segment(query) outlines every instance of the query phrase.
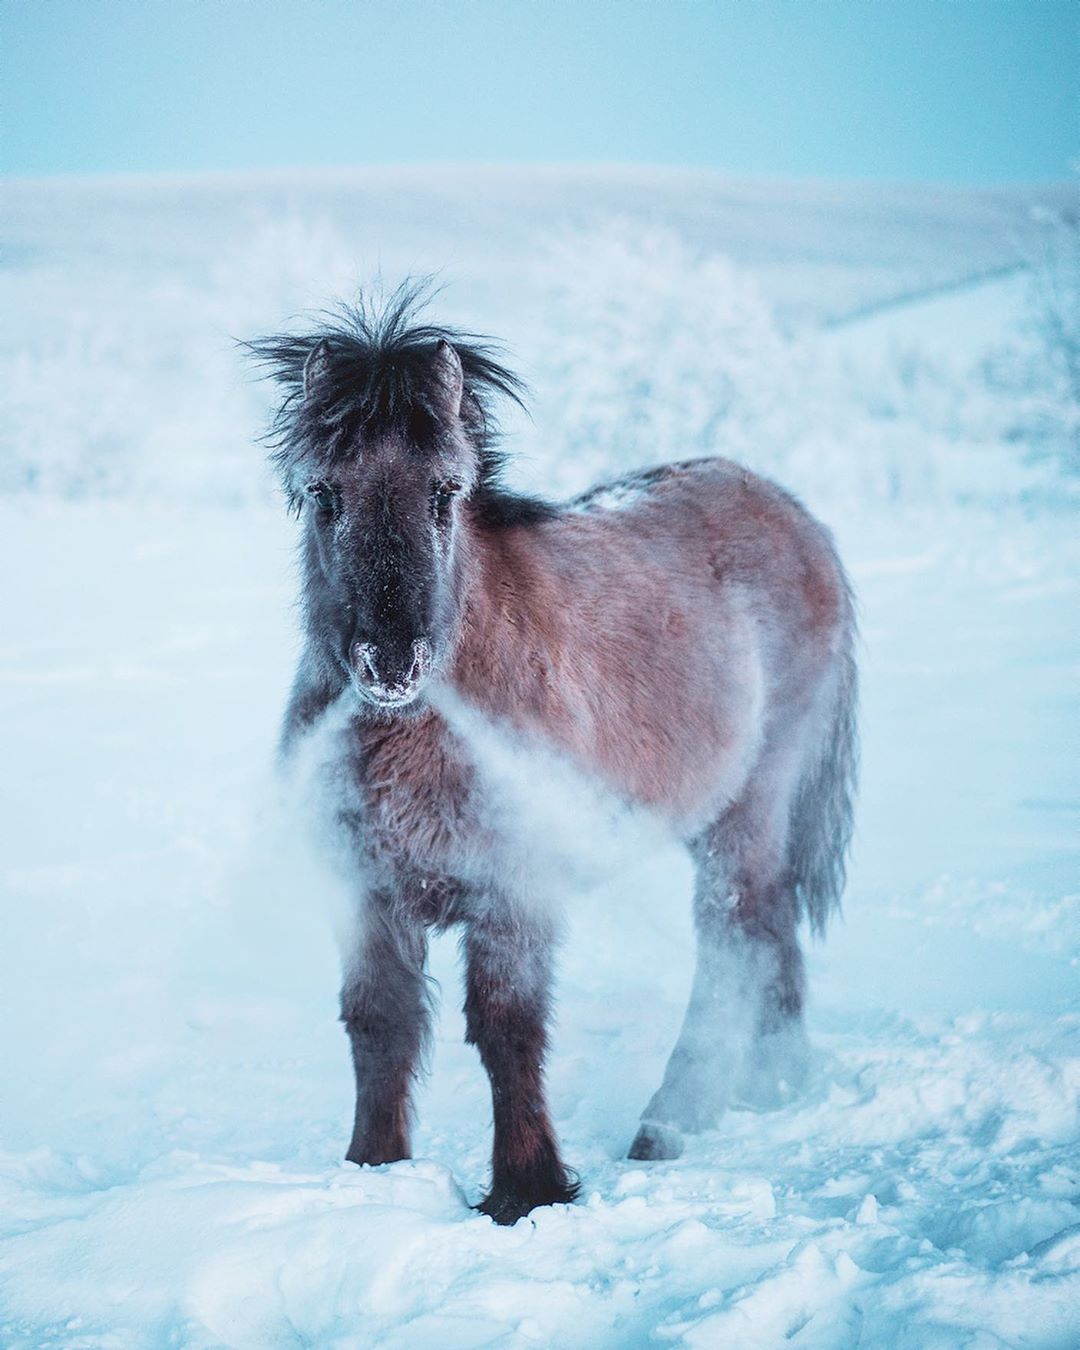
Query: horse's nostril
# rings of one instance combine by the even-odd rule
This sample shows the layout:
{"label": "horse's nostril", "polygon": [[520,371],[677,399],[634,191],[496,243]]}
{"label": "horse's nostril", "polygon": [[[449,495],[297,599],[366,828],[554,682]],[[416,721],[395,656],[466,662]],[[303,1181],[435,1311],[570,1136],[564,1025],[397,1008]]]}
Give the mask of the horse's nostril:
{"label": "horse's nostril", "polygon": [[427,673],[431,663],[431,650],[430,645],[426,639],[419,639],[413,642],[413,657],[409,675],[410,682],[417,682]]}
{"label": "horse's nostril", "polygon": [[353,643],[350,652],[350,656],[353,669],[357,676],[367,684],[378,683],[379,677],[375,661],[375,648],[372,643]]}

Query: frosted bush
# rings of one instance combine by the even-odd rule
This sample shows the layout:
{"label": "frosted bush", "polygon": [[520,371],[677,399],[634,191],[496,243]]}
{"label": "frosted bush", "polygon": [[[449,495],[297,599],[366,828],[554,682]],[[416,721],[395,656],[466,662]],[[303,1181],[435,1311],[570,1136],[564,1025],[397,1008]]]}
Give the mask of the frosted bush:
{"label": "frosted bush", "polygon": [[[563,496],[641,465],[719,452],[786,483],[831,520],[843,511],[1014,497],[1030,491],[1032,450],[1041,451],[1046,482],[1080,428],[1076,391],[1069,395],[1067,345],[1058,341],[1051,358],[1037,330],[1005,357],[975,365],[980,350],[937,340],[929,345],[918,326],[894,346],[881,342],[880,319],[849,328],[786,334],[751,270],[654,220],[622,214],[541,233],[524,259],[512,243],[498,265],[514,279],[473,322],[513,337],[535,393],[533,426],[508,414],[518,482]],[[180,502],[244,503],[268,499],[273,489],[255,439],[265,425],[274,392],[248,370],[233,340],[283,326],[373,281],[343,217],[294,208],[278,209],[254,192],[189,248],[143,259],[134,246],[110,267],[95,256],[46,279],[64,301],[47,309],[45,322],[21,324],[19,348],[0,352],[0,373],[8,398],[0,488],[70,497],[130,494]],[[456,279],[431,310],[437,320],[460,321],[483,270]],[[1070,319],[1067,257],[1059,246],[1054,295],[1061,324]]]}
{"label": "frosted bush", "polygon": [[575,491],[604,473],[669,458],[715,453],[765,416],[767,402],[781,384],[788,353],[772,312],[748,274],[725,258],[696,251],[672,230],[615,217],[586,230],[568,230],[547,239],[539,262],[540,280],[552,312],[540,358],[542,399],[537,413],[552,450],[557,488]]}
{"label": "frosted bush", "polygon": [[1034,396],[1034,426],[1074,471],[1080,471],[1080,202],[1071,210],[1039,213],[1043,234],[1031,270],[1031,323],[1037,354],[1031,366],[1029,386]]}
{"label": "frosted bush", "polygon": [[537,361],[541,373],[537,432],[549,488],[571,494],[599,478],[663,460],[724,453],[786,484],[829,518],[863,507],[954,501],[984,492],[1016,491],[1018,456],[995,439],[988,403],[969,370],[950,366],[915,349],[896,347],[873,355],[821,331],[787,337],[751,274],[727,258],[697,250],[671,229],[618,217],[550,237],[542,250],[538,274],[550,315]]}
{"label": "frosted bush", "polygon": [[1037,208],[1032,212],[1035,229],[1026,247],[1026,313],[1009,338],[987,354],[978,373],[982,386],[996,398],[1004,414],[1003,436],[1024,446],[1029,455],[1062,467],[1072,474],[1080,473],[1080,199],[1075,206],[1056,209]]}
{"label": "frosted bush", "polygon": [[255,440],[264,423],[271,393],[250,375],[234,342],[356,289],[355,264],[339,232],[327,223],[292,217],[275,220],[259,212],[200,266],[155,271],[147,277],[134,270],[100,280],[95,289],[108,296],[105,305],[72,307],[60,323],[0,357],[0,377],[8,395],[0,469],[0,491],[35,491],[68,498],[124,495],[236,504],[269,496],[270,487]]}
{"label": "frosted bush", "polygon": [[259,211],[245,228],[234,234],[225,253],[211,265],[208,290],[210,305],[220,321],[234,336],[247,337],[268,329],[277,329],[291,316],[353,297],[362,280],[359,261],[341,231],[331,221],[292,214],[277,218],[268,211]]}

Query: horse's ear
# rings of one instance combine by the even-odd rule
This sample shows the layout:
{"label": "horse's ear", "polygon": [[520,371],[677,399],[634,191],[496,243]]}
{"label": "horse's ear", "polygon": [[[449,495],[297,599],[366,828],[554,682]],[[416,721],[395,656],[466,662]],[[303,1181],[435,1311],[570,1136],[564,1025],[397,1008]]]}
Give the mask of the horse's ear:
{"label": "horse's ear", "polygon": [[436,378],[439,390],[439,400],[443,411],[454,419],[460,415],[464,385],[463,371],[460,357],[452,345],[444,339],[437,343],[434,365]]}
{"label": "horse's ear", "polygon": [[305,398],[309,397],[326,376],[329,370],[329,343],[323,338],[315,344],[306,358],[303,369],[303,391]]}

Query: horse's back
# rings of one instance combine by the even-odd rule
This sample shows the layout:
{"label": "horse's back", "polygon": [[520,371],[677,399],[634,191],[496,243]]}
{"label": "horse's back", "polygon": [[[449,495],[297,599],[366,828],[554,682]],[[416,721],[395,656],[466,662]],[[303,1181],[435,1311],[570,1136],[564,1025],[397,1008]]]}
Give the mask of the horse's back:
{"label": "horse's back", "polygon": [[733,461],[718,457],[679,462],[636,472],[597,487],[570,504],[571,510],[591,517],[633,544],[643,563],[655,557],[658,549],[675,564],[669,573],[673,586],[684,580],[708,579],[708,595],[717,600],[739,591],[773,640],[798,639],[831,648],[851,621],[850,590],[829,533],[790,492]]}

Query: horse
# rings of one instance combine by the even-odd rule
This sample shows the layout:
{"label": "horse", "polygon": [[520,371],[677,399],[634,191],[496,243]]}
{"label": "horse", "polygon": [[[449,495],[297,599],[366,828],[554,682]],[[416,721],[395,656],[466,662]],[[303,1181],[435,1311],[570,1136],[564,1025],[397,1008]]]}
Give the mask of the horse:
{"label": "horse", "polygon": [[356,925],[344,957],[340,1008],[355,1071],[356,1101],[348,1161],[376,1165],[410,1157],[411,1088],[424,1063],[432,1016],[425,970],[428,933],[458,926],[464,958],[466,1035],[491,1079],[493,1139],[490,1189],[476,1209],[507,1225],[540,1206],[574,1201],[580,1183],[561,1158],[543,1080],[559,919],[551,872],[524,863],[455,707],[464,708],[521,746],[541,746],[614,799],[643,811],[686,844],[695,866],[696,969],[685,1019],[658,1089],[646,1106],[627,1156],[643,1161],[678,1157],[686,1136],[712,1127],[749,1081],[766,1101],[798,1084],[805,980],[798,924],[820,933],[840,901],[851,829],[857,754],[854,598],[829,533],[786,490],[724,458],[699,458],[638,471],[560,505],[507,488],[495,408],[526,393],[489,338],[423,321],[424,295],[409,283],[379,304],[365,298],[321,317],[307,332],[277,334],[246,344],[282,392],[267,438],[289,505],[300,518],[303,646],[280,737],[285,758],[338,708],[332,757],[342,788],[333,811],[355,891]]}

